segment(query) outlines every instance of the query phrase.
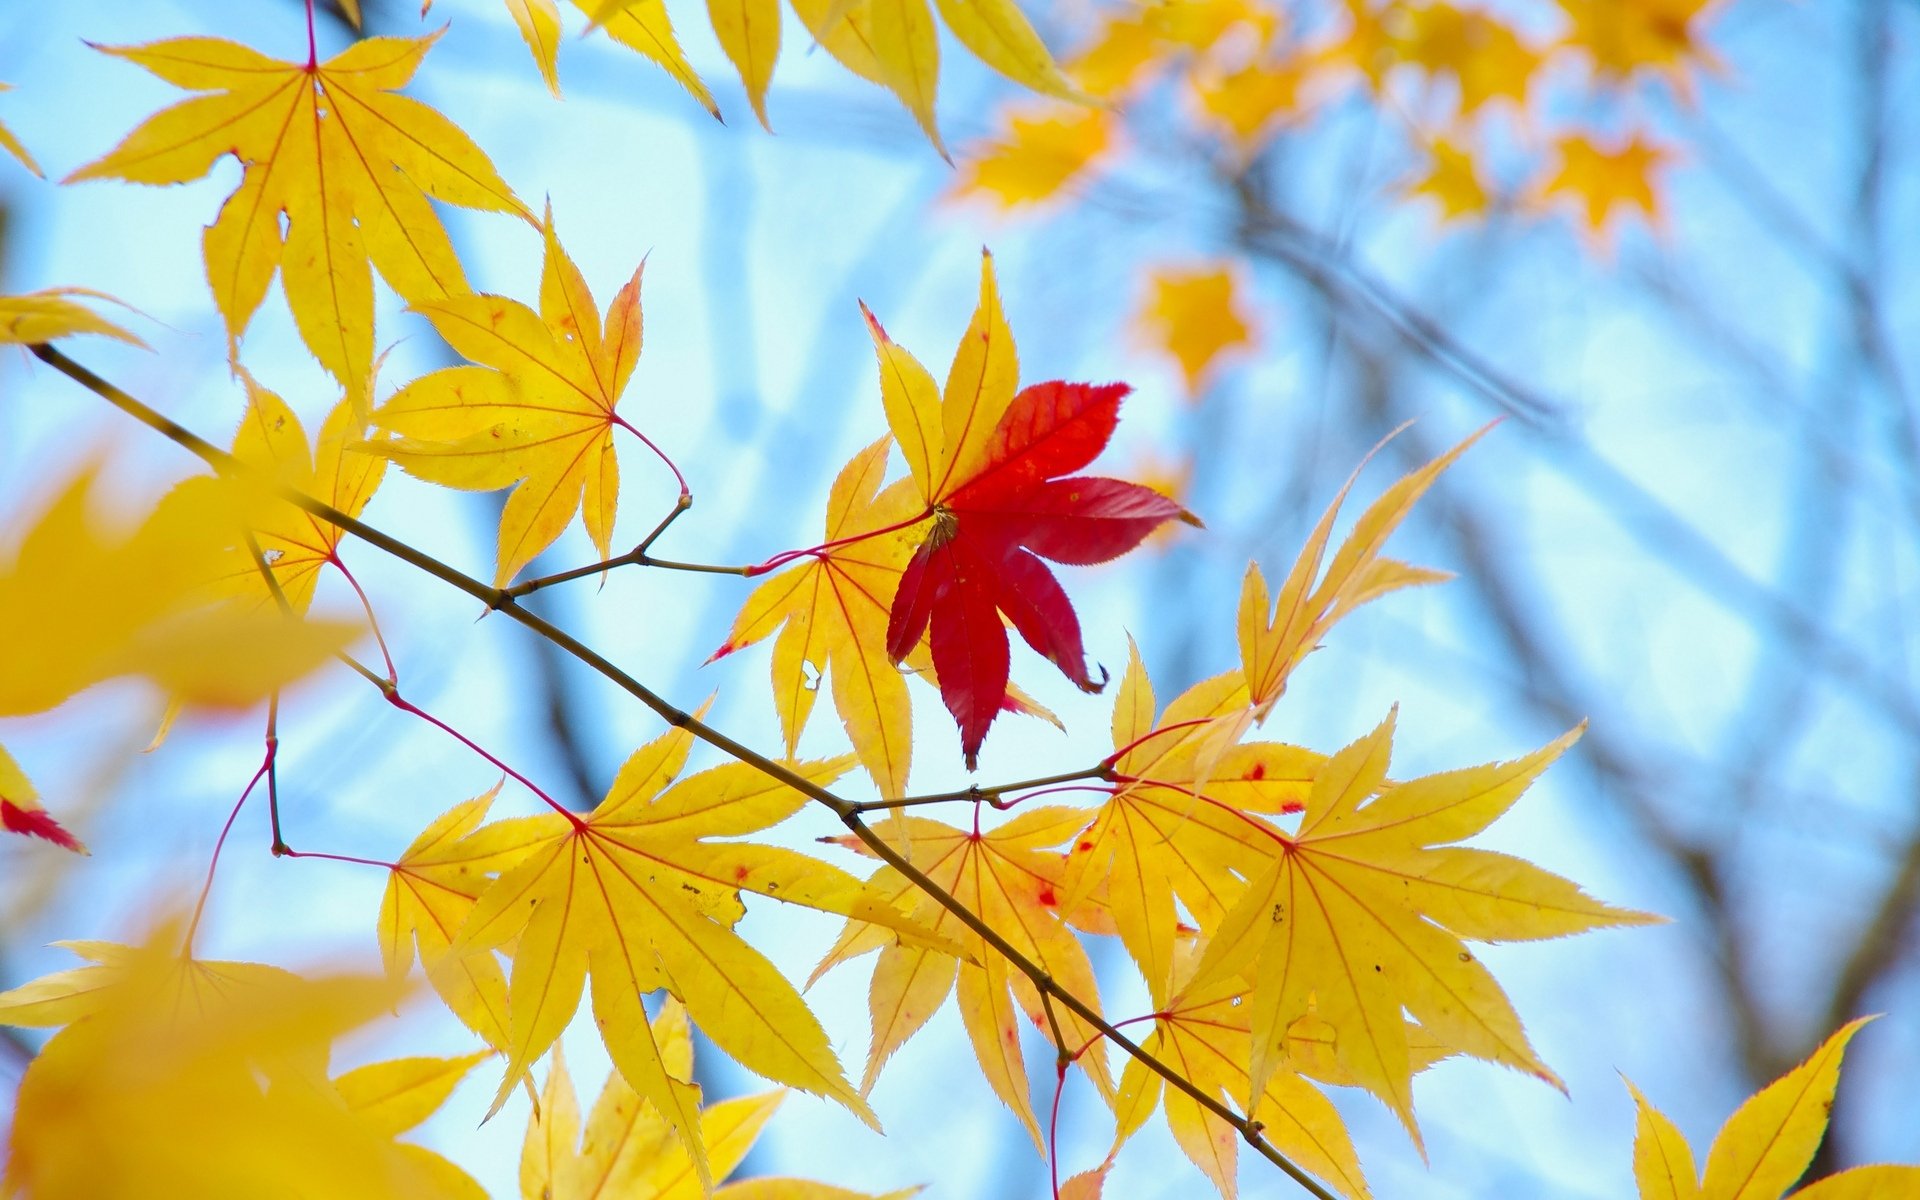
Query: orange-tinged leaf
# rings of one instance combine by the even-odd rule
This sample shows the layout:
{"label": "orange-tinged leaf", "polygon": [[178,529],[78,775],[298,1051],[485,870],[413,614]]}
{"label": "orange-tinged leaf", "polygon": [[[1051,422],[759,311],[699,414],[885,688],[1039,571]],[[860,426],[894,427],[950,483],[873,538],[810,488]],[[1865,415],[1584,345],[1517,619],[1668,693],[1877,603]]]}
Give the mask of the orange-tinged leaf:
{"label": "orange-tinged leaf", "polygon": [[[743,891],[876,923],[912,940],[953,948],[895,908],[891,898],[833,867],[796,852],[750,842],[716,841],[765,829],[803,807],[806,797],[743,763],[728,763],[666,786],[683,766],[691,736],[675,730],[631,756],[600,805],[583,819],[560,813],[503,823],[522,852],[481,895],[453,948],[453,953],[499,947],[517,938],[508,992],[510,1024],[507,1067],[495,1108],[572,1018],[589,975],[594,1013],[614,1063],[633,1089],[656,1105],[708,1180],[709,1172],[695,1117],[696,1090],[664,1057],[642,1014],[639,997],[662,987],[681,1000],[711,1038],[744,1066],[784,1083],[836,1099],[870,1122],[871,1112],[843,1078],[823,1030],[787,979],[732,929],[744,911]],[[844,772],[852,758],[791,764],[802,777],[823,785]],[[480,846],[490,846],[488,828],[472,836]]]}
{"label": "orange-tinged leaf", "polygon": [[830,494],[825,532],[828,549],[762,583],[746,601],[716,659],[780,631],[772,659],[773,692],[789,758],[794,754],[811,711],[821,675],[828,676],[836,709],[861,762],[883,797],[904,796],[911,762],[911,707],[904,676],[885,654],[888,605],[919,535],[910,527],[862,537],[912,519],[917,509],[909,488],[897,484],[875,494],[886,467],[889,440],[882,438],[855,455],[835,480]]}
{"label": "orange-tinged leaf", "polygon": [[[979,303],[956,351],[943,391],[941,405],[942,444],[931,473],[932,488],[922,496],[930,505],[945,497],[956,487],[977,475],[987,459],[992,434],[1014,399],[1019,373],[1017,351],[1001,305],[991,254],[983,251]],[[907,441],[896,428],[896,437],[906,446]]]}
{"label": "orange-tinged leaf", "polygon": [[1418,65],[1435,77],[1450,77],[1458,86],[1460,114],[1470,116],[1492,100],[1504,98],[1524,107],[1530,83],[1542,64],[1542,53],[1522,39],[1516,30],[1491,13],[1439,3],[1401,9],[1392,44],[1398,59]]}
{"label": "orange-tinged leaf", "polygon": [[148,349],[144,341],[118,325],[104,319],[69,297],[80,296],[120,303],[112,297],[87,288],[63,287],[42,290],[17,296],[0,296],[0,344],[36,345],[79,334],[102,335]]}
{"label": "orange-tinged leaf", "polygon": [[952,195],[986,195],[1004,208],[1011,209],[1056,198],[1107,150],[1115,135],[1115,118],[1109,110],[1090,108],[1078,109],[1051,103],[1041,108],[1007,112],[1004,132],[971,144],[962,153]]}
{"label": "orange-tinged leaf", "polygon": [[1728,1120],[1715,1139],[1706,1160],[1702,1190],[1705,1200],[1775,1200],[1803,1174],[1824,1136],[1845,1050],[1852,1037],[1872,1018],[1862,1016],[1839,1028],[1804,1062],[1747,1100]]}
{"label": "orange-tinged leaf", "polygon": [[1253,346],[1253,330],[1243,312],[1234,271],[1228,265],[1193,269],[1159,268],[1150,273],[1150,293],[1139,320],[1154,341],[1178,361],[1191,396],[1198,396],[1221,356]]}
{"label": "orange-tinged leaf", "polygon": [[4,746],[0,744],[0,829],[10,833],[42,838],[65,849],[84,855],[91,852],[44,808],[27,776]]}
{"label": "orange-tinged leaf", "polygon": [[185,89],[202,93],[150,117],[111,152],[71,173],[66,182],[107,177],[149,184],[177,183],[203,176],[218,158],[230,152],[245,165],[242,180],[204,236],[208,278],[232,342],[245,332],[277,269],[302,339],[364,412],[374,356],[372,264],[404,298],[416,304],[466,290],[464,274],[429,199],[531,217],[471,138],[438,112],[401,94],[438,34],[418,39],[366,38],[319,66],[278,61],[231,42],[207,37],[178,38],[139,46],[101,48]]}
{"label": "orange-tinged leaf", "polygon": [[549,217],[538,313],[518,301],[495,295],[463,295],[416,306],[457,351],[477,365],[436,370],[401,389],[372,415],[375,424],[393,436],[370,445],[416,476],[450,487],[484,490],[515,486],[501,517],[496,585],[504,584],[559,536],[578,511],[602,558],[610,557],[618,478],[612,431],[626,421],[615,412],[633,369],[641,342],[638,268],[602,317],[577,267],[562,249]]}
{"label": "orange-tinged leaf", "polygon": [[1195,970],[1194,986],[1207,989],[1242,979],[1251,981],[1252,1083],[1257,1092],[1287,1060],[1287,1034],[1299,1018],[1311,1012],[1331,1028],[1336,1061],[1360,1085],[1386,1100],[1418,1142],[1409,1089],[1414,1066],[1402,1009],[1443,1045],[1560,1083],[1533,1051],[1504,992],[1460,939],[1496,941],[1556,936],[1604,926],[1647,923],[1657,918],[1604,905],[1564,881],[1512,858],[1500,860],[1505,872],[1482,873],[1483,852],[1443,845],[1479,832],[1497,818],[1576,737],[1578,730],[1526,757],[1389,785],[1386,778],[1393,723],[1391,716],[1378,728],[1325,761],[1314,778],[1297,834],[1280,837],[1268,862],[1221,921]]}
{"label": "orange-tinged leaf", "polygon": [[1250,566],[1243,585],[1238,626],[1247,690],[1261,720],[1284,692],[1290,673],[1317,647],[1328,630],[1351,611],[1392,591],[1445,580],[1446,574],[1379,557],[1385,542],[1438,475],[1486,432],[1484,428],[1449,451],[1393,484],[1360,516],[1322,575],[1321,566],[1339,508],[1358,475],[1357,468],[1318,522],[1270,606],[1265,580],[1257,566]]}
{"label": "orange-tinged leaf", "polygon": [[96,487],[91,469],[75,478],[9,551],[0,547],[0,628],[36,631],[36,636],[9,641],[7,670],[0,674],[0,716],[39,712],[100,681],[125,674],[143,675],[188,703],[234,706],[249,705],[314,669],[360,633],[358,625],[333,621],[303,621],[230,603],[209,603],[210,584],[227,573],[238,534],[260,511],[250,494],[208,478],[194,479],[169,494],[139,526],[127,532],[110,528],[94,513]]}
{"label": "orange-tinged leaf", "polygon": [[[868,993],[874,1028],[863,1089],[872,1087],[884,1062],[935,1013],[951,989],[956,990],[962,1018],[988,1083],[1025,1126],[1038,1149],[1045,1146],[1029,1094],[1017,1015],[1022,1011],[1037,1028],[1051,1028],[1032,983],[944,908],[887,865],[873,875],[870,886],[904,904],[928,928],[954,940],[966,953],[954,971],[951,950],[906,944],[882,931],[850,924],[813,973],[815,978],[834,965],[874,949],[882,950]],[[1097,1007],[1097,988],[1087,954],[1062,917],[1062,855],[1052,850],[1086,824],[1087,813],[1065,806],[1026,808],[997,829],[974,833],[915,816],[886,827],[882,834],[912,862],[1070,992]],[[1104,1097],[1112,1097],[1112,1084],[1104,1056],[1092,1050],[1077,1060]],[[1055,1008],[1060,1029],[1074,1048],[1093,1041],[1093,1030],[1071,1013]]]}

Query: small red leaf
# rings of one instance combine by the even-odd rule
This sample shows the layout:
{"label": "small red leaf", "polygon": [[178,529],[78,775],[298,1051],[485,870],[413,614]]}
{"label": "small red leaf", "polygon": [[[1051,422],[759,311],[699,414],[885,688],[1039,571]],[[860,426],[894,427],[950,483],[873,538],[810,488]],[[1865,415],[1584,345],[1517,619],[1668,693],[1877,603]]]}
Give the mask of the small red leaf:
{"label": "small red leaf", "polygon": [[82,854],[89,853],[84,845],[70,833],[49,813],[38,807],[21,807],[9,800],[0,799],[0,827],[9,832],[42,838],[70,851]]}
{"label": "small red leaf", "polygon": [[901,578],[889,610],[888,654],[897,661],[909,654],[929,627],[942,699],[958,724],[969,770],[995,714],[1008,707],[1009,644],[1002,613],[1024,640],[1084,691],[1101,690],[1087,669],[1081,630],[1071,602],[1041,557],[1074,564],[1100,563],[1126,553],[1168,519],[1194,520],[1182,507],[1147,487],[1110,478],[1056,476],[1085,467],[1104,449],[1117,425],[1119,405],[1129,390],[1125,384],[1091,385],[1053,381],[1030,386],[1015,396],[985,443],[984,461],[970,477],[948,482],[932,500],[934,524]]}

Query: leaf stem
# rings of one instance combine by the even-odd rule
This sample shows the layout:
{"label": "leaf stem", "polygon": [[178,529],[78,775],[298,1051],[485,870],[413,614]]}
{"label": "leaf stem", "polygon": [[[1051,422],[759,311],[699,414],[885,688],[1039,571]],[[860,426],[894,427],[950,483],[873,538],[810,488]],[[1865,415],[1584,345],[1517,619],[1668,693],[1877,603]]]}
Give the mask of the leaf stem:
{"label": "leaf stem", "polygon": [[[1260,1124],[1247,1119],[1126,1036],[999,933],[989,923],[894,848],[864,820],[859,806],[674,706],[577,637],[514,602],[514,598],[419,549],[286,484],[272,484],[281,497],[466,594],[504,612],[631,695],[665,721],[830,809],[875,857],[891,866],[1045,993],[1202,1108],[1228,1123],[1258,1152],[1318,1200],[1335,1200],[1334,1196],[1263,1137]],[[93,373],[48,344],[37,344],[30,351],[74,381],[191,452],[222,473],[247,475],[248,468],[223,450]],[[1093,777],[1084,771],[1067,778]]]}
{"label": "leaf stem", "polygon": [[385,665],[388,680],[397,683],[397,671],[389,648],[369,598],[357,579],[340,558],[336,549],[329,554],[327,561],[333,565],[346,580],[358,598],[367,617],[369,625],[381,653]]}
{"label": "leaf stem", "polygon": [[267,755],[244,789],[227,817],[217,838],[197,901],[182,944],[181,956],[190,958],[200,921],[204,912],[224,846],[241,811],[255,787],[268,772],[273,758],[273,750],[270,744]]}
{"label": "leaf stem", "polygon": [[678,485],[681,497],[690,502],[691,495],[687,480],[674,462],[660,447],[623,417],[616,413],[609,413],[612,422],[630,433],[646,446],[672,473]]}

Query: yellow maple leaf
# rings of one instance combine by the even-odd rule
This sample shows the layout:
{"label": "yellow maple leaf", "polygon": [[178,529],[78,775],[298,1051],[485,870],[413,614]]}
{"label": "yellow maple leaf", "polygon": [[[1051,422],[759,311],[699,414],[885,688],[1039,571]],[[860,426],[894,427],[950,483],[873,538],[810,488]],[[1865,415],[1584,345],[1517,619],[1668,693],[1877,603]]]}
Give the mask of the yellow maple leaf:
{"label": "yellow maple leaf", "polygon": [[455,806],[434,820],[393,864],[379,909],[377,932],[389,977],[402,978],[414,964],[416,951],[431,985],[453,1014],[494,1048],[506,1048],[509,1038],[507,982],[496,958],[490,952],[452,953],[453,942],[490,880],[488,874],[513,860],[521,849],[513,845],[478,848],[468,838],[480,825],[499,790],[498,784],[487,792]]}
{"label": "yellow maple leaf", "polygon": [[[704,1187],[700,1173],[655,1107],[632,1089],[618,1071],[610,1073],[582,1129],[579,1105],[560,1048],[556,1045],[539,1103],[534,1109],[523,1143],[519,1180],[523,1200],[703,1200],[710,1195],[715,1200],[877,1200],[863,1193],[797,1179],[761,1177],[715,1188]],[[781,1090],[721,1101],[699,1111],[700,1140],[706,1147],[712,1178],[723,1179],[741,1163],[786,1095]],[[651,1034],[671,1072],[691,1075],[692,1052],[685,1008],[669,997],[651,1023]],[[878,1200],[904,1200],[919,1188],[893,1192]]]}
{"label": "yellow maple leaf", "polygon": [[42,344],[77,334],[103,335],[148,349],[144,341],[120,326],[106,320],[69,297],[80,296],[120,303],[117,299],[92,289],[73,287],[60,287],[14,296],[0,296],[0,343],[28,345]]}
{"label": "yellow maple leaf", "polygon": [[562,248],[548,214],[538,312],[516,300],[489,294],[455,296],[416,305],[454,349],[475,364],[430,372],[401,389],[373,414],[374,424],[394,436],[369,445],[420,478],[451,487],[485,490],[514,486],[501,517],[495,585],[503,585],[561,534],[578,510],[602,559],[610,557],[620,472],[612,435],[616,426],[636,432],[615,410],[636,366],[642,343],[641,265],[613,298],[603,320],[583,276]]}
{"label": "yellow maple leaf", "polygon": [[[3,124],[0,124],[0,149],[10,154],[35,175],[44,178],[44,174],[34,158],[13,132]],[[12,85],[0,82],[0,92],[12,91]]]}
{"label": "yellow maple leaf", "polygon": [[1423,172],[1404,186],[1402,194],[1407,198],[1428,197],[1438,202],[1442,222],[1483,214],[1489,209],[1490,197],[1480,178],[1472,148],[1450,137],[1439,136],[1427,143],[1428,161]]}
{"label": "yellow maple leaf", "polygon": [[1659,919],[1592,900],[1572,883],[1518,859],[1488,851],[1446,845],[1476,834],[1502,815],[1579,733],[1577,729],[1529,756],[1390,784],[1385,783],[1393,725],[1392,715],[1375,730],[1326,760],[1314,778],[1297,833],[1278,837],[1267,866],[1252,879],[1207,943],[1192,984],[1203,989],[1245,978],[1251,982],[1251,1091],[1258,1095],[1285,1061],[1288,1030],[1302,1017],[1314,1013],[1331,1028],[1336,1062],[1395,1111],[1419,1144],[1409,1085],[1415,1068],[1401,1011],[1409,1013],[1439,1042],[1469,1055],[1508,1065],[1560,1087],[1558,1079],[1535,1054],[1503,990],[1461,941],[1529,940]]}
{"label": "yellow maple leaf", "polygon": [[1136,647],[1130,655],[1112,716],[1115,756],[1106,777],[1114,781],[1110,795],[1074,843],[1065,877],[1064,908],[1071,913],[1101,884],[1117,932],[1151,989],[1161,995],[1170,987],[1181,933],[1176,899],[1205,935],[1217,928],[1250,879],[1270,862],[1283,837],[1272,820],[1301,810],[1324,755],[1281,743],[1251,743],[1222,750],[1214,744],[1214,719],[1246,709],[1246,694],[1237,671],[1200,682],[1173,701],[1157,724],[1153,721],[1154,695]]}
{"label": "yellow maple leaf", "polygon": [[792,0],[792,7],[817,42],[848,69],[889,89],[908,110],[936,148],[945,153],[934,113],[941,61],[934,10],[957,40],[986,65],[1034,91],[1077,102],[1087,98],[1061,70],[1014,0],[891,0]]}
{"label": "yellow maple leaf", "polygon": [[1542,64],[1543,54],[1521,38],[1515,29],[1488,12],[1458,8],[1446,2],[1400,8],[1392,36],[1392,50],[1404,61],[1416,64],[1434,78],[1453,78],[1459,90],[1459,111],[1468,117],[1494,99],[1507,99],[1524,108],[1530,83]]}
{"label": "yellow maple leaf", "polygon": [[[282,398],[240,370],[249,400],[232,444],[233,456],[265,478],[323,501],[351,517],[358,517],[380,484],[387,464],[383,458],[352,449],[364,432],[345,396],[326,418],[316,443],[310,446],[299,417]],[[254,540],[284,599],[296,614],[309,609],[321,569],[336,563],[343,531],[332,523],[278,499],[263,500],[262,523],[253,527]],[[240,546],[225,581],[237,592],[266,602],[272,599],[251,546]]]}
{"label": "yellow maple leaf", "polygon": [[1158,267],[1149,273],[1149,294],[1138,320],[1150,337],[1179,363],[1190,397],[1198,396],[1223,355],[1253,347],[1253,330],[1243,311],[1235,273],[1230,266],[1224,264],[1211,267],[1182,268]]}
{"label": "yellow maple leaf", "polygon": [[122,533],[98,518],[93,470],[77,475],[7,554],[0,550],[0,628],[35,631],[35,637],[13,638],[7,649],[8,669],[0,675],[0,716],[43,711],[96,682],[128,673],[145,676],[188,703],[246,706],[310,671],[360,634],[360,627],[346,622],[290,619],[280,613],[209,601],[209,583],[226,573],[236,539],[232,531],[250,524],[258,510],[240,490],[203,477],[168,494],[136,529]]}
{"label": "yellow maple leaf", "polygon": [[1263,719],[1284,691],[1291,673],[1340,619],[1360,606],[1398,589],[1446,580],[1448,574],[1381,557],[1383,544],[1439,474],[1486,432],[1484,428],[1449,451],[1393,484],[1357,520],[1322,576],[1321,565],[1338,510],[1359,474],[1357,468],[1313,529],[1277,595],[1270,604],[1266,582],[1257,565],[1250,566],[1243,584],[1238,626],[1246,686],[1257,716]]}
{"label": "yellow maple leaf", "polygon": [[1685,90],[1689,68],[1715,69],[1719,66],[1705,40],[1704,22],[1713,0],[1558,0],[1559,6],[1573,24],[1565,40],[1591,57],[1596,72],[1602,79],[1622,79],[1645,73],[1663,77]]}
{"label": "yellow maple leaf", "polygon": [[361,40],[324,64],[280,61],[233,42],[207,37],[176,38],[138,46],[100,48],[184,89],[203,93],[148,118],[111,152],[71,173],[64,182],[103,178],[167,185],[201,177],[228,152],[245,165],[241,182],[203,238],[208,277],[232,342],[244,334],[277,269],[302,339],[364,412],[373,364],[374,328],[371,263],[403,298],[419,303],[466,290],[464,273],[428,197],[472,208],[510,212],[533,220],[472,139],[438,112],[400,93],[439,35],[413,39],[378,37]]}
{"label": "yellow maple leaf", "polygon": [[1077,109],[1056,105],[1012,110],[1004,114],[1005,132],[972,144],[961,154],[959,173],[949,195],[987,197],[1006,210],[1054,199],[1110,148],[1116,123],[1111,111],[1093,108]]}
{"label": "yellow maple leaf", "polygon": [[[1141,1048],[1211,1096],[1224,1098],[1242,1112],[1259,1109],[1262,1136],[1296,1165],[1331,1184],[1351,1200],[1363,1200],[1370,1195],[1346,1126],[1328,1097],[1294,1070],[1279,1070],[1270,1076],[1257,1106],[1250,1104],[1247,1064],[1251,1051],[1251,1012],[1230,985],[1201,992],[1186,986],[1170,997],[1156,1000],[1154,1028]],[[1177,1088],[1163,1088],[1163,1079],[1135,1058],[1123,1069],[1116,1106],[1116,1145],[1132,1137],[1159,1106],[1179,1147],[1207,1175],[1225,1200],[1235,1198],[1239,1132]]]}
{"label": "yellow maple leaf", "polygon": [[[333,1079],[334,1088],[348,1111],[387,1138],[398,1138],[437,1112],[474,1066],[490,1055],[486,1050],[458,1057],[410,1057],[371,1063],[344,1073]],[[456,1200],[486,1200],[486,1190],[464,1170],[436,1152],[412,1143],[398,1142],[393,1150],[439,1189],[439,1193]]]}
{"label": "yellow maple leaf", "polygon": [[[908,944],[884,929],[850,923],[814,972],[815,979],[836,964],[877,949],[880,953],[868,992],[873,1034],[861,1091],[870,1091],[887,1059],[919,1029],[957,988],[960,1014],[987,1082],[1022,1122],[1043,1155],[1046,1147],[1029,1095],[1018,1018],[1022,1011],[1038,1028],[1049,1028],[1046,1011],[1030,980],[945,908],[890,866],[881,866],[870,879],[871,887],[904,905],[930,929],[953,939],[966,953],[957,961],[951,948]],[[904,817],[884,832],[895,848],[1072,994],[1098,1008],[1098,989],[1086,952],[1062,918],[1063,856],[1052,850],[1086,825],[1088,812],[1074,807],[1027,807],[997,829],[971,832],[921,817]],[[1094,1030],[1072,1013],[1055,1007],[1054,1014],[1071,1050],[1092,1042]],[[1105,1098],[1114,1092],[1104,1056],[1090,1051],[1077,1060]],[[871,853],[854,838],[834,840],[861,853]]]}
{"label": "yellow maple leaf", "polygon": [[1637,134],[1614,147],[1604,147],[1582,133],[1560,138],[1555,145],[1561,161],[1558,169],[1542,186],[1542,196],[1549,201],[1560,197],[1573,202],[1580,211],[1587,233],[1603,239],[1616,213],[1637,210],[1652,228],[1658,229],[1664,220],[1653,174],[1671,161],[1672,153]]}
{"label": "yellow maple leaf", "polygon": [[18,1091],[1,1192],[58,1200],[151,1193],[155,1179],[180,1193],[213,1199],[261,1196],[295,1179],[314,1194],[392,1197],[465,1196],[420,1167],[380,1124],[343,1105],[323,1072],[331,1041],[389,1011],[398,994],[382,980],[344,976],[306,980],[261,964],[200,962],[181,956],[175,925],[162,924],[146,946],[64,943],[93,962],[0,994],[0,1023],[65,1026],[30,1063]]}
{"label": "yellow maple leaf", "polygon": [[[494,1109],[572,1019],[590,973],[594,1014],[616,1068],[637,1091],[657,1106],[708,1180],[696,1113],[697,1090],[665,1064],[641,1012],[641,996],[663,987],[684,1002],[709,1036],[741,1064],[772,1079],[838,1100],[871,1124],[873,1114],[843,1078],[824,1031],[792,985],[734,930],[747,891],[885,926],[897,934],[925,942],[930,936],[886,897],[843,871],[794,851],[750,842],[707,840],[764,830],[804,806],[806,797],[744,763],[725,764],[669,785],[684,764],[692,736],[677,729],[634,752],[599,806],[583,817],[557,813],[486,825],[467,839],[476,854],[517,851],[480,896],[450,951],[454,956],[516,942],[508,991],[508,1064]],[[817,784],[827,784],[852,765],[850,755],[831,760],[791,764],[794,771]]]}
{"label": "yellow maple leaf", "polygon": [[905,480],[880,490],[891,440],[884,436],[858,453],[837,476],[829,495],[824,548],[795,568],[763,582],[744,604],[715,660],[780,631],[772,658],[773,692],[789,758],[793,756],[813,706],[820,676],[829,677],[834,703],[856,753],[884,797],[904,796],[911,762],[911,707],[904,677],[885,654],[889,605],[919,536],[909,528],[868,536],[913,520],[920,508]]}
{"label": "yellow maple leaf", "polygon": [[[1628,1080],[1638,1113],[1632,1164],[1642,1200],[1777,1200],[1802,1177],[1824,1137],[1846,1045],[1872,1017],[1861,1017],[1838,1029],[1806,1060],[1747,1100],[1726,1122],[1711,1146],[1703,1180],[1697,1172],[1690,1147],[1671,1122]],[[1791,1193],[1795,1200],[1883,1200],[1920,1195],[1920,1166],[1868,1165],[1840,1172]]]}

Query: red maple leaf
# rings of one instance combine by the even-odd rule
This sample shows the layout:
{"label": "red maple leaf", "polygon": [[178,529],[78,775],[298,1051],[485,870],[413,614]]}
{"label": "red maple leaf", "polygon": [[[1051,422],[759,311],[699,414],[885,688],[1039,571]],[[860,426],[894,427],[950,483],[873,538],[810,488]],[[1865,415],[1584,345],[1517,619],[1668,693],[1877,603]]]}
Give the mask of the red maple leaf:
{"label": "red maple leaf", "polygon": [[888,652],[895,661],[906,656],[930,628],[933,660],[944,702],[958,724],[968,768],[974,768],[986,731],[1006,700],[1009,675],[1009,643],[1002,614],[1032,647],[1086,692],[1101,691],[1107,675],[1096,682],[1087,670],[1079,622],[1070,601],[1043,559],[1079,565],[1105,562],[1131,550],[1169,518],[1199,523],[1178,504],[1145,486],[1105,477],[1060,477],[1089,464],[1105,447],[1116,427],[1120,402],[1130,389],[1126,384],[1094,385],[1053,381],[1030,386],[1014,396],[989,438],[978,470],[965,480],[946,480],[933,504],[934,523],[903,574],[889,613]]}

